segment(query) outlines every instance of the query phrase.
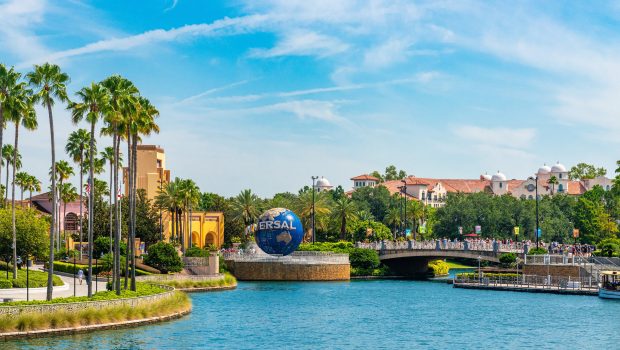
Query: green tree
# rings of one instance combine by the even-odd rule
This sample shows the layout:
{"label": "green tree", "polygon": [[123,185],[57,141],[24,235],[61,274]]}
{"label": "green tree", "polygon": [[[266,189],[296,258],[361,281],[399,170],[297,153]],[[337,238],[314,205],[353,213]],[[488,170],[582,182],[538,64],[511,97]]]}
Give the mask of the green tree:
{"label": "green tree", "polygon": [[352,193],[352,199],[361,210],[368,210],[377,221],[383,221],[384,217],[387,212],[391,198],[389,191],[385,186],[376,186],[374,187],[364,187],[358,189]]}
{"label": "green tree", "polygon": [[144,260],[145,264],[153,267],[159,270],[163,273],[182,271],[183,265],[182,261],[173,245],[165,242],[158,242],[148,248],[148,253]]}
{"label": "green tree", "polygon": [[30,181],[31,181],[31,175],[23,171],[18,173],[15,176],[15,183],[19,188],[21,193],[20,196],[21,205],[23,208],[24,193],[27,189]]}
{"label": "green tree", "polygon": [[[312,235],[312,229],[313,191],[309,189],[300,193],[294,205],[293,210],[299,217],[305,230],[305,241],[310,240]],[[315,222],[317,231],[322,228],[325,228],[326,219],[331,212],[330,194],[326,192],[316,192],[314,196],[314,202]]]}
{"label": "green tree", "polygon": [[[84,165],[85,153],[90,141],[90,135],[86,129],[79,129],[72,132],[69,136],[65,150],[72,160],[80,166],[79,174],[80,174],[79,186],[80,192],[80,210],[79,215],[81,221],[83,217],[83,201],[82,196],[84,185],[83,186]],[[83,257],[82,241],[83,237],[82,225],[80,223],[79,230],[79,235],[80,257]]]}
{"label": "green tree", "polygon": [[555,192],[555,186],[559,183],[557,177],[553,175],[548,179],[547,183],[551,186],[551,194],[552,196]]}
{"label": "green tree", "polygon": [[[8,69],[4,64],[0,63],[0,149],[2,152],[2,161],[0,161],[0,176],[3,163],[1,162],[5,159],[4,154],[3,134],[5,125],[5,111],[14,93],[24,89],[20,81],[21,73],[15,71],[13,67]],[[7,182],[8,180],[8,162],[7,164]],[[8,184],[5,188],[5,193],[7,192]]]}
{"label": "green tree", "polygon": [[[49,241],[47,241],[48,237],[49,223],[47,219],[41,216],[37,210],[26,208],[17,208],[15,212],[15,222],[17,242],[16,249],[17,256],[25,257],[32,256],[42,259],[46,258]],[[12,210],[7,208],[0,209],[0,256],[7,257],[13,254],[11,246],[12,236]]]}
{"label": "green tree", "polygon": [[232,204],[235,215],[234,219],[244,223],[244,228],[255,222],[260,214],[260,201],[258,196],[253,193],[250,189],[245,189],[240,192],[233,200]]}
{"label": "green tree", "polygon": [[[56,164],[55,153],[54,133],[52,107],[56,100],[63,102],[68,102],[68,97],[66,91],[66,85],[69,81],[69,76],[61,71],[59,66],[47,63],[40,65],[35,65],[34,70],[26,75],[29,85],[34,89],[34,102],[40,102],[43,106],[47,108],[49,120],[51,145],[52,189],[52,203],[57,203],[57,195],[55,165]],[[54,236],[54,228],[56,225],[56,208],[53,204],[51,213],[52,221],[50,228],[50,247],[47,289],[47,300],[52,300],[53,284]]]}
{"label": "green tree", "polygon": [[595,178],[599,176],[605,176],[607,172],[605,168],[601,167],[598,168],[593,165],[585,163],[579,163],[572,167],[569,172],[569,179],[574,180],[578,180],[591,179]]}
{"label": "green tree", "polygon": [[357,218],[357,208],[354,202],[344,195],[335,201],[334,200],[331,210],[332,217],[340,223],[340,239],[344,240],[346,236],[347,222]]}

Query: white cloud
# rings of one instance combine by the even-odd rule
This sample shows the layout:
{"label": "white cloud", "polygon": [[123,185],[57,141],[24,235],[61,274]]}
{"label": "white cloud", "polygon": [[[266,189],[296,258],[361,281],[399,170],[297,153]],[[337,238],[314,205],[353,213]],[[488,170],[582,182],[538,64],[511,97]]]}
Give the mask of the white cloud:
{"label": "white cloud", "polygon": [[364,56],[364,64],[369,67],[374,68],[380,68],[392,65],[392,64],[406,61],[409,55],[407,51],[412,44],[412,42],[403,38],[392,38],[382,43],[367,50]]}
{"label": "white cloud", "polygon": [[48,49],[41,42],[35,31],[36,26],[42,23],[47,3],[43,0],[12,0],[0,5],[0,45],[7,49],[21,59],[29,59],[34,57],[47,55]]}
{"label": "white cloud", "polygon": [[178,2],[178,0],[172,0],[172,2],[170,6],[163,10],[165,11],[163,12],[167,12],[172,10],[177,6]]}
{"label": "white cloud", "polygon": [[348,49],[348,45],[335,38],[323,35],[318,33],[307,31],[295,31],[291,33],[286,33],[285,37],[277,43],[275,47],[268,49],[255,49],[251,50],[249,56],[254,57],[267,58],[271,57],[297,55],[295,56],[315,56],[324,57],[344,52]]}
{"label": "white cloud", "polygon": [[472,141],[478,144],[493,146],[497,146],[515,149],[527,148],[530,147],[536,136],[536,130],[531,128],[524,128],[520,129],[512,128],[505,128],[501,127],[497,128],[488,128],[470,125],[460,125],[462,126],[453,127],[452,132],[461,139],[468,141]]}

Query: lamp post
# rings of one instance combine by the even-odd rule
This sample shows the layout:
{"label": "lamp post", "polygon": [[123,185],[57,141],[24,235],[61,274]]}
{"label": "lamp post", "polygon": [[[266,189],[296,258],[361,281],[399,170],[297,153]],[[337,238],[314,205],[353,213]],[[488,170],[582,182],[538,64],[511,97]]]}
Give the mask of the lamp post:
{"label": "lamp post", "polygon": [[312,238],[312,243],[315,243],[315,190],[316,192],[315,186],[315,182],[317,178],[318,180],[318,176],[311,176],[312,180],[312,230],[312,235],[311,240]]}
{"label": "lamp post", "polygon": [[407,191],[406,193],[407,188],[406,181],[403,179],[401,182],[403,183],[404,193],[403,192],[404,202],[404,229],[403,234],[406,239],[407,231]]}
{"label": "lamp post", "polygon": [[[403,222],[404,222],[403,217],[403,207],[402,192],[403,192],[402,187],[399,187],[400,197],[399,203],[400,211],[400,225],[399,232],[403,232],[404,227]],[[398,235],[397,233],[396,237]]]}
{"label": "lamp post", "polygon": [[481,256],[479,256],[477,257],[478,263],[478,270],[479,284],[481,284]]}
{"label": "lamp post", "polygon": [[[160,206],[159,211],[159,216],[160,234],[160,241],[163,241],[163,225],[162,210]],[[162,189],[163,183],[163,181],[161,172],[160,171],[160,176],[159,181],[158,181],[160,186],[159,187],[160,193],[162,192],[163,188]]]}
{"label": "lamp post", "polygon": [[73,276],[74,294],[74,298],[76,295],[76,262],[76,258],[74,253],[73,255],[73,271],[74,271]]}
{"label": "lamp post", "polygon": [[95,282],[95,293],[99,292],[98,291],[98,271],[99,273],[98,266],[98,259],[96,256],[95,261],[95,269],[96,273]]}
{"label": "lamp post", "polygon": [[27,255],[26,266],[26,275],[27,297],[27,301],[29,301],[29,269],[31,262],[31,261]]}
{"label": "lamp post", "polygon": [[535,231],[536,239],[536,244],[537,250],[539,247],[539,206],[538,185],[538,175],[534,176],[536,177],[529,177],[530,180],[534,180],[535,182],[535,190],[536,210],[536,233]]}

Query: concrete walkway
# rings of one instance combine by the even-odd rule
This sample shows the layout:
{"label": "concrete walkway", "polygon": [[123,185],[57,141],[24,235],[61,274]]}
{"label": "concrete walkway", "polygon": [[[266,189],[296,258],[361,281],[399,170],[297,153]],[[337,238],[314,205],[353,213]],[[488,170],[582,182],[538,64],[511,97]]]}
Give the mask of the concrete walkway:
{"label": "concrete walkway", "polygon": [[[74,296],[74,292],[73,277],[69,277],[58,275],[65,284],[61,286],[53,286],[53,298]],[[26,288],[13,288],[11,289],[0,289],[0,300],[6,298],[11,298],[15,301],[26,301],[27,292]],[[43,287],[44,288],[29,288],[29,300],[45,300],[47,288]],[[80,286],[79,281],[76,277],[75,296],[87,296],[87,286],[85,278]],[[96,286],[93,280],[93,294],[96,290],[100,291],[104,291],[106,287],[106,281],[98,281]],[[34,266],[31,270],[43,271],[43,266]]]}

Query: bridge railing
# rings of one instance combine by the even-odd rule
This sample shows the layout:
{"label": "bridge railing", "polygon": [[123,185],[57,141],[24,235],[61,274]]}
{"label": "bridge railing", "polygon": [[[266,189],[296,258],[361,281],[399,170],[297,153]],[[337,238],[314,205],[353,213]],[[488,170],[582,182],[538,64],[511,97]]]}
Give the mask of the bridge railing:
{"label": "bridge railing", "polygon": [[523,253],[528,246],[519,242],[506,244],[500,242],[474,241],[461,241],[439,240],[417,241],[410,240],[406,241],[389,241],[367,242],[357,242],[355,247],[373,249],[378,251],[391,250],[448,250],[471,251],[484,251],[500,253],[506,252]]}
{"label": "bridge railing", "polygon": [[598,288],[598,284],[595,278],[589,277],[574,278],[559,276],[518,275],[501,276],[493,275],[488,276],[483,273],[479,275],[478,273],[458,274],[453,281],[454,284],[466,284],[482,286],[503,287],[513,287],[539,289],[576,290],[584,290],[593,291]]}

